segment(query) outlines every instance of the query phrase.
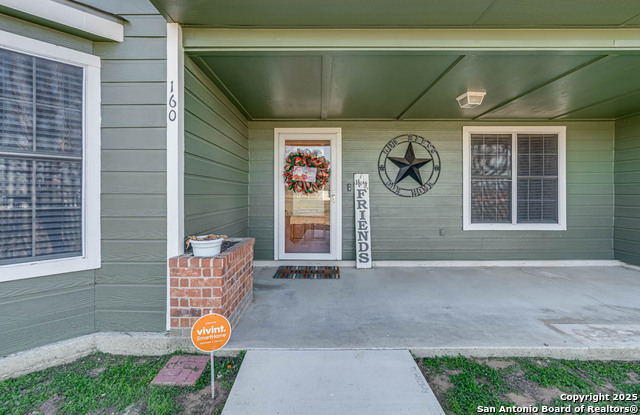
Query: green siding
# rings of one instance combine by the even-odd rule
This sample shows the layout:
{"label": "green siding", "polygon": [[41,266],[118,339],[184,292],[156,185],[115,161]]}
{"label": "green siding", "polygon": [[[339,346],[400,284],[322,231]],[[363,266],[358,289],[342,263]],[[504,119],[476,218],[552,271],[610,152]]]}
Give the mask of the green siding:
{"label": "green siding", "polygon": [[[273,127],[342,127],[343,221],[343,259],[354,260],[353,193],[346,191],[346,184],[352,182],[354,173],[369,173],[371,184],[372,247],[374,260],[421,260],[612,259],[613,205],[613,122],[569,122],[555,125],[567,125],[567,193],[568,231],[462,231],[462,127],[466,125],[500,125],[496,123],[446,122],[250,122],[250,236],[256,238],[256,259],[273,259]],[[378,156],[385,143],[393,137],[406,133],[414,133],[426,137],[437,147],[442,161],[442,173],[436,186],[426,195],[414,198],[403,198],[394,195],[383,186],[376,169]],[[510,122],[502,125],[550,125],[542,123]],[[439,229],[444,229],[445,235],[439,236]]]}
{"label": "green siding", "polygon": [[640,134],[640,115],[619,120],[615,123],[615,215],[614,238],[614,250],[616,259],[631,264],[640,265]]}
{"label": "green siding", "polygon": [[213,233],[235,236],[246,236],[248,232],[248,220],[249,150],[247,121],[187,56],[185,62],[185,175],[184,179],[185,193],[185,231],[186,235]]}
{"label": "green siding", "polygon": [[122,0],[82,0],[86,3],[126,18],[124,42],[94,42],[94,52],[102,58],[102,253],[102,268],[96,271],[95,298],[95,327],[97,331],[164,331],[166,318],[166,86],[166,22],[147,0],[126,1]]}
{"label": "green siding", "polygon": [[9,32],[100,56],[102,60],[102,195],[101,199],[102,251],[102,268],[96,271],[86,271],[6,282],[0,284],[0,325],[0,356],[101,330],[115,330],[164,331],[166,304],[166,128],[165,114],[166,64],[166,22],[147,0],[91,0],[83,2],[127,18],[124,42],[94,42],[0,14],[0,29]]}
{"label": "green siding", "polygon": [[[73,273],[12,281],[0,283],[0,341],[0,357],[26,349],[94,332],[94,270]],[[0,14],[0,30],[84,52],[91,53],[93,48],[93,42],[68,34],[59,32],[11,17]]]}

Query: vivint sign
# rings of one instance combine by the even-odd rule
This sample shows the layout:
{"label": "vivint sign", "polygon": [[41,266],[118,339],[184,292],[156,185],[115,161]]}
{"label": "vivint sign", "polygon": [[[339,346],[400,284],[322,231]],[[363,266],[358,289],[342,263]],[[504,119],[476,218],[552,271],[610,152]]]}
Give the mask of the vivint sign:
{"label": "vivint sign", "polygon": [[191,335],[191,339],[195,347],[206,352],[212,352],[221,348],[229,341],[231,330],[229,321],[224,317],[218,314],[209,314],[198,319],[192,328]]}

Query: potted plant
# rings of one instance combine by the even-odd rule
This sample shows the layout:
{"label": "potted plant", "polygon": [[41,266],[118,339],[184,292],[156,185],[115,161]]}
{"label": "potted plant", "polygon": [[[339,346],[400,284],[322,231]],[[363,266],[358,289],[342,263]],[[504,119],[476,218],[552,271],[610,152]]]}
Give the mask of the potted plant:
{"label": "potted plant", "polygon": [[212,257],[218,255],[221,250],[222,243],[227,237],[227,235],[222,235],[211,234],[207,235],[199,235],[201,236],[192,235],[188,237],[186,243],[188,249],[190,245],[193,249],[193,255],[201,257]]}

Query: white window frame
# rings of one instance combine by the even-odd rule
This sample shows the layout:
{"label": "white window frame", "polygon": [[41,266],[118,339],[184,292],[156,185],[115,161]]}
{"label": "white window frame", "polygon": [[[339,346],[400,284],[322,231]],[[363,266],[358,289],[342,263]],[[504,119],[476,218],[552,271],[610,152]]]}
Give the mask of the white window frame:
{"label": "white window frame", "polygon": [[[463,128],[463,231],[480,230],[520,230],[543,231],[563,231],[567,229],[566,214],[566,126],[468,126]],[[512,223],[471,223],[471,134],[512,134]],[[558,223],[517,223],[517,134],[558,134]]]}
{"label": "white window frame", "polygon": [[83,116],[83,148],[82,203],[83,255],[74,257],[26,262],[0,266],[0,282],[9,281],[100,268],[101,264],[100,242],[101,238],[100,219],[100,168],[101,164],[100,149],[101,102],[100,91],[100,57],[6,32],[0,30],[0,48],[73,65],[84,67]]}

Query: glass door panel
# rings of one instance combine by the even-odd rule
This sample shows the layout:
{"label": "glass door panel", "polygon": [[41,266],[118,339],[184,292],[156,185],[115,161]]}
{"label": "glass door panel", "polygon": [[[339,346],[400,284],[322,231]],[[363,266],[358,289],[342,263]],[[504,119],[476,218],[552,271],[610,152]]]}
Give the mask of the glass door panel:
{"label": "glass door panel", "polygon": [[[313,193],[297,192],[284,186],[284,253],[304,253],[327,254],[331,252],[331,217],[332,199],[331,179],[323,188]],[[285,140],[285,141],[283,159],[300,150],[309,152],[324,157],[331,163],[331,140]],[[315,169],[310,169],[306,178],[304,178],[305,183],[315,182]],[[333,162],[329,166],[333,171]]]}

